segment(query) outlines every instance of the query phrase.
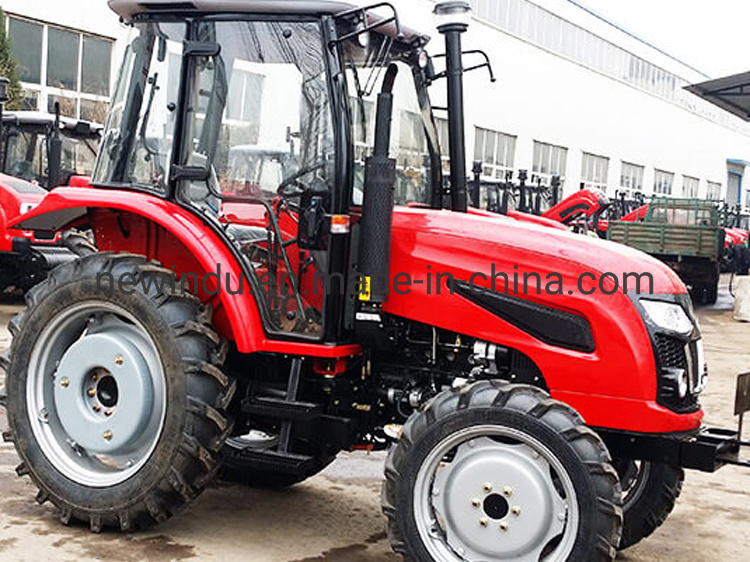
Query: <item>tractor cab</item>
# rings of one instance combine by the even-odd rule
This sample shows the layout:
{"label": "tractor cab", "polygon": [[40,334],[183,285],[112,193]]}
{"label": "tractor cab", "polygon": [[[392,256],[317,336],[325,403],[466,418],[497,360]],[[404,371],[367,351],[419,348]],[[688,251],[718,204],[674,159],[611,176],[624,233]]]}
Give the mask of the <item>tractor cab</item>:
{"label": "tractor cab", "polygon": [[133,29],[103,138],[101,153],[91,183],[96,186],[136,189],[179,202],[205,219],[233,245],[247,271],[242,284],[254,286],[265,310],[265,328],[269,333],[323,339],[328,318],[332,319],[330,335],[340,333],[340,308],[350,275],[350,215],[359,216],[365,187],[365,162],[374,150],[378,95],[386,88],[392,100],[392,129],[387,150],[396,162],[395,200],[399,203],[427,203],[441,182],[437,138],[427,93],[425,37],[402,29],[396,17],[380,18],[367,10],[343,10],[337,3],[321,2],[309,13],[290,13],[301,2],[289,2],[290,15],[240,15],[230,21],[221,14],[200,16],[179,23],[147,9],[133,18]]}
{"label": "tractor cab", "polygon": [[2,161],[2,173],[29,181],[46,189],[50,189],[59,185],[69,185],[72,176],[91,176],[96,158],[102,126],[96,123],[68,118],[53,114],[29,111],[4,111],[2,118]]}

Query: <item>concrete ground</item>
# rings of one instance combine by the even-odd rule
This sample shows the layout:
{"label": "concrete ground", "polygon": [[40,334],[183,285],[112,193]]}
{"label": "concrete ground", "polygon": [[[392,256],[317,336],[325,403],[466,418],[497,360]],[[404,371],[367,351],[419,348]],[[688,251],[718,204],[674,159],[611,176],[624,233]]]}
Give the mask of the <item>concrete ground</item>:
{"label": "concrete ground", "polygon": [[[61,526],[51,505],[38,506],[34,501],[36,490],[27,478],[17,478],[13,469],[19,461],[11,445],[0,444],[0,562],[98,560],[110,562],[164,561],[179,560],[277,562],[368,562],[398,560],[388,549],[380,507],[379,494],[383,456],[362,454],[344,455],[324,473],[288,491],[262,491],[216,484],[180,515],[148,533],[125,535],[110,533],[94,535],[83,528]],[[728,467],[713,475],[689,473],[676,509],[666,523],[650,539],[620,555],[618,560],[633,562],[734,562],[747,561],[750,544],[750,470]],[[736,425],[732,415],[736,374],[750,371],[750,325],[732,321],[731,298],[725,291],[718,306],[699,311],[712,378],[703,399],[709,424],[731,427]],[[4,327],[19,305],[0,305],[0,324]],[[0,333],[0,348],[6,348],[9,337],[4,329]],[[5,428],[5,411],[0,407],[0,428]]]}

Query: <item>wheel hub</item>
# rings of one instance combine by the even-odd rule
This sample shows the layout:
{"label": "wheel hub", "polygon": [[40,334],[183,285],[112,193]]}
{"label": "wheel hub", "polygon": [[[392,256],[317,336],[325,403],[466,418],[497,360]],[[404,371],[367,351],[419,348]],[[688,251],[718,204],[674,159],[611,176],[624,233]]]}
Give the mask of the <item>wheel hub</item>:
{"label": "wheel hub", "polygon": [[151,416],[153,400],[152,378],[146,361],[136,345],[124,334],[109,332],[82,336],[70,347],[60,360],[55,379],[54,403],[61,423],[68,437],[91,453],[102,454],[127,451],[138,439]]}
{"label": "wheel hub", "polygon": [[447,542],[454,551],[471,560],[491,558],[520,560],[527,558],[537,560],[543,547],[564,529],[566,506],[552,485],[549,464],[535,451],[526,445],[501,443],[488,437],[469,440],[458,448],[450,466],[436,475],[433,491],[433,507],[444,522]]}

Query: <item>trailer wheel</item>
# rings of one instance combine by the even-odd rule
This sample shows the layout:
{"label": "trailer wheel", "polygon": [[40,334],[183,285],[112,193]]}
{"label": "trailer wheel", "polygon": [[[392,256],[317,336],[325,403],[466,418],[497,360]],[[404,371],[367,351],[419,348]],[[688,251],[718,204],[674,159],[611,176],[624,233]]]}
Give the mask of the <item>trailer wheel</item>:
{"label": "trailer wheel", "polygon": [[[13,337],[6,377],[8,419],[15,447],[22,461],[17,470],[19,476],[28,474],[39,489],[36,500],[42,503],[48,500],[59,508],[62,523],[78,520],[87,523],[95,533],[110,527],[128,531],[163,521],[192,501],[212,478],[217,467],[216,456],[232,428],[225,411],[236,386],[222,371],[222,342],[210,326],[210,311],[191,295],[152,282],[147,289],[139,280],[167,276],[172,273],[140,257],[107,253],[91,255],[60,267],[26,295],[27,309],[13,319],[9,327]],[[126,274],[139,281],[133,291],[109,290],[101,278],[110,274],[115,281]]]}
{"label": "trailer wheel", "polygon": [[461,389],[442,393],[407,421],[400,442],[391,449],[386,465],[382,507],[388,519],[388,534],[393,549],[413,562],[460,562],[470,560],[582,560],[597,562],[614,560],[620,539],[622,519],[620,483],[604,443],[570,407],[553,400],[538,388],[497,382],[479,382]]}
{"label": "trailer wheel", "polygon": [[680,468],[657,462],[636,461],[629,459],[614,459],[614,465],[620,477],[623,490],[623,507],[624,521],[622,537],[619,548],[623,550],[632,546],[649,536],[664,523],[672,511],[681,492],[684,479],[684,471]]}
{"label": "trailer wheel", "polygon": [[697,303],[704,305],[714,305],[718,300],[719,281],[718,280],[714,283],[697,286]]}

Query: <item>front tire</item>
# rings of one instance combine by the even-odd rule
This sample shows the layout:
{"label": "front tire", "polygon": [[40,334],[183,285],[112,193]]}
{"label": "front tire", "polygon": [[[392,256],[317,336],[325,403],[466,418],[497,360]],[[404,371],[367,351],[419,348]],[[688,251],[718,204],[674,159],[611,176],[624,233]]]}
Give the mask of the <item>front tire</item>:
{"label": "front tire", "polygon": [[675,503],[681,492],[684,479],[684,471],[680,468],[657,462],[637,462],[630,459],[615,459],[614,465],[621,479],[623,491],[623,509],[624,521],[622,537],[619,547],[620,551],[631,547],[649,536],[664,523],[674,508]]}
{"label": "front tire", "polygon": [[96,533],[109,526],[126,531],[147,527],[172,516],[196,497],[216,473],[217,455],[232,427],[225,412],[236,386],[221,370],[223,343],[210,326],[210,312],[194,296],[151,283],[147,290],[140,281],[133,292],[103,290],[101,278],[110,274],[115,281],[127,273],[137,279],[165,277],[172,273],[143,258],[129,255],[95,254],[60,267],[26,295],[28,309],[14,318],[9,327],[13,336],[6,378],[8,419],[14,444],[22,461],[17,474],[30,476],[39,489],[37,502],[50,501],[59,508],[62,522],[83,521]]}
{"label": "front tire", "polygon": [[533,387],[497,382],[479,382],[458,390],[443,392],[407,421],[400,442],[392,448],[386,463],[386,478],[383,488],[383,510],[387,517],[389,539],[394,550],[414,562],[458,562],[481,559],[545,560],[602,562],[614,560],[622,522],[620,483],[604,444],[573,410]]}

